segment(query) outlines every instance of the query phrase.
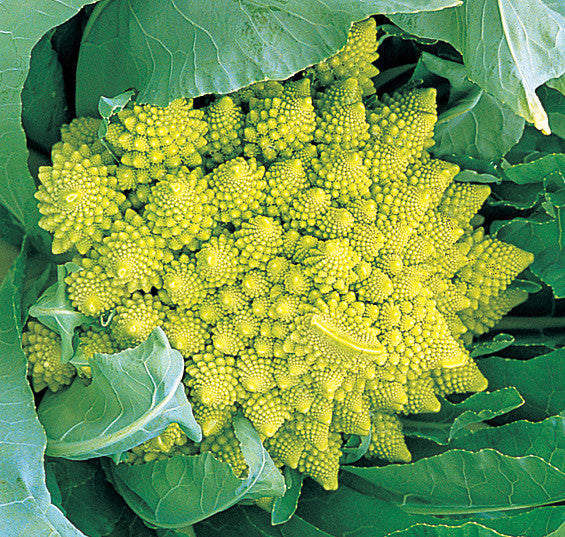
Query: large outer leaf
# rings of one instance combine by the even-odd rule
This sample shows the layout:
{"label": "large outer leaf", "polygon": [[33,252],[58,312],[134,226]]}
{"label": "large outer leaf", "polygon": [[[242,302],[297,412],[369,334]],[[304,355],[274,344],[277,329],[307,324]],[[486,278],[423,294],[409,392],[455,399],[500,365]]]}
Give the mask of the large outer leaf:
{"label": "large outer leaf", "polygon": [[171,348],[162,329],[156,328],[145,342],[133,349],[127,349],[115,355],[95,354],[90,363],[92,370],[92,383],[87,386],[79,378],[66,390],[60,393],[46,393],[39,406],[38,414],[47,434],[48,441],[47,454],[77,460],[110,455],[118,461],[122,453],[161,433],[172,422],[178,422],[189,437],[196,441],[201,440],[201,430],[194,418],[181,381],[184,373],[184,362],[179,352]]}
{"label": "large outer leaf", "polygon": [[488,358],[478,361],[479,367],[484,375],[488,378],[490,386],[495,389],[507,386],[515,386],[525,400],[525,404],[518,411],[520,416],[532,420],[542,419],[556,414],[565,410],[565,353],[565,349],[559,349],[553,352],[526,361],[506,359],[497,357]]}
{"label": "large outer leaf", "polygon": [[561,76],[565,71],[565,7],[560,0],[474,0],[465,2],[463,6],[434,13],[425,13],[413,15],[394,15],[391,19],[405,30],[419,36],[447,41],[462,53],[469,79],[510,107],[518,114],[541,130],[549,132],[548,116],[534,90],[550,79]]}
{"label": "large outer leaf", "polygon": [[492,449],[477,451],[453,450],[403,466],[396,465],[368,468],[345,467],[344,471],[360,477],[360,482],[353,481],[348,485],[361,488],[377,497],[390,501],[411,513],[444,515],[451,514],[465,514],[526,508],[565,501],[565,474],[538,456],[510,457]]}
{"label": "large outer leaf", "polygon": [[376,13],[412,12],[438,9],[458,4],[458,0],[349,0],[330,0],[323,2],[316,0],[210,0],[202,3],[189,0],[110,0],[100,4],[93,14],[85,33],[79,57],[76,94],[78,114],[95,114],[100,95],[113,96],[133,87],[140,91],[139,101],[163,105],[180,96],[193,97],[208,93],[228,93],[258,80],[287,78],[301,69],[325,59],[344,45],[350,23]]}
{"label": "large outer leaf", "polygon": [[259,437],[249,422],[243,418],[235,418],[234,427],[236,435],[240,441],[243,454],[249,466],[249,476],[243,480],[236,478],[228,464],[218,461],[208,452],[194,456],[178,455],[168,459],[137,466],[105,464],[105,467],[117,489],[132,509],[147,522],[160,527],[173,528],[180,528],[197,522],[226,509],[242,500],[271,496],[282,496],[285,490],[284,478],[276,467],[263,447]]}
{"label": "large outer leaf", "polygon": [[11,270],[3,281],[0,290],[0,406],[0,535],[59,535],[63,537],[78,537],[84,535],[71,525],[51,502],[45,483],[45,476],[42,462],[46,442],[44,433],[35,413],[33,395],[26,378],[27,366],[26,359],[21,349],[21,318],[20,303],[25,260],[25,245]]}
{"label": "large outer leaf", "polygon": [[516,115],[508,105],[504,104],[467,79],[465,66],[424,52],[413,75],[412,79],[422,79],[425,85],[437,85],[437,77],[429,75],[431,74],[447,79],[450,83],[449,100],[439,117],[434,130],[434,139],[436,143],[432,150],[435,156],[466,155],[488,161],[500,159],[520,138],[525,124],[524,119]]}
{"label": "large outer leaf", "polygon": [[0,201],[9,209],[31,234],[36,235],[39,231],[36,225],[39,217],[34,198],[35,185],[27,167],[27,153],[25,137],[21,122],[21,93],[29,67],[31,53],[32,49],[44,33],[73,16],[81,8],[92,0],[30,0],[23,2],[19,0],[2,1],[0,23],[0,113],[2,121],[0,123]]}

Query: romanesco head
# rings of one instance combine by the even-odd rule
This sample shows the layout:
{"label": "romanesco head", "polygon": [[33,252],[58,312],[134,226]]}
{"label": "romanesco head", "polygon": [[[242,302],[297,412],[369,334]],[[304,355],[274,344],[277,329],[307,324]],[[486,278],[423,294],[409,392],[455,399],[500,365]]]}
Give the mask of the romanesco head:
{"label": "romanesco head", "polygon": [[[75,249],[81,269],[67,276],[69,298],[77,309],[89,317],[110,316],[107,337],[115,349],[134,347],[159,325],[187,362],[184,383],[205,440],[195,447],[175,425],[132,451],[131,462],[139,463],[180,453],[207,451],[231,465],[236,476],[246,475],[247,467],[231,422],[238,412],[252,421],[276,465],[297,468],[331,490],[337,487],[342,442],[350,435],[371,435],[367,456],[392,461],[410,461],[399,415],[439,411],[439,395],[484,390],[487,384],[465,347],[472,337],[491,328],[507,311],[527,297],[508,285],[532,260],[532,255],[485,235],[473,218],[490,191],[487,187],[454,182],[459,167],[429,157],[436,114],[435,89],[413,89],[378,98],[371,106],[363,98],[372,93],[377,44],[374,19],[355,24],[342,51],[288,82],[260,82],[195,110],[192,101],[180,98],[164,108],[134,103],[112,118],[105,139],[118,159],[111,164],[101,155],[92,120],[77,121],[63,130],[63,142],[53,154],[53,166],[41,170],[38,195],[43,227],[54,234],[54,253]],[[57,361],[59,347],[55,337],[31,322],[24,344],[37,390],[47,384],[53,390],[71,381],[72,372]],[[102,341],[97,333],[85,332],[79,339],[86,352]]]}

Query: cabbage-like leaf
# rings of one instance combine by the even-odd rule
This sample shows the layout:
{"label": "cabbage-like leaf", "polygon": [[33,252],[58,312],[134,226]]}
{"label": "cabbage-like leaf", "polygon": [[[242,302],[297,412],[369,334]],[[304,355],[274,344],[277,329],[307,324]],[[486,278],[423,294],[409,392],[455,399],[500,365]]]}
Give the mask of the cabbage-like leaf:
{"label": "cabbage-like leaf", "polygon": [[435,144],[432,150],[435,156],[442,157],[454,154],[465,155],[488,161],[500,159],[520,139],[525,123],[524,119],[514,113],[511,108],[468,79],[465,66],[456,62],[443,59],[428,53],[424,52],[414,73],[413,79],[423,78],[424,84],[435,86],[436,80],[429,80],[431,74],[447,79],[449,83],[449,100],[440,113],[434,131]]}
{"label": "cabbage-like leaf", "polygon": [[550,79],[559,77],[565,73],[565,6],[556,0],[474,0],[465,2],[462,6],[433,13],[395,15],[390,18],[403,29],[422,37],[447,41],[462,53],[468,78],[490,94],[507,104],[518,114],[542,131],[549,132],[548,116],[536,94],[536,89]]}
{"label": "cabbage-like leaf", "polygon": [[422,459],[412,464],[365,468],[346,466],[343,471],[358,476],[359,481],[352,480],[348,485],[400,506],[409,513],[441,515],[468,514],[526,508],[552,504],[565,500],[565,473],[540,457],[531,455],[514,457],[505,455],[494,449],[483,449],[476,452],[454,449],[439,455]]}
{"label": "cabbage-like leaf", "polygon": [[63,537],[82,537],[82,533],[73,527],[57,507],[52,504],[45,482],[45,475],[42,463],[46,443],[45,436],[34,410],[34,398],[26,378],[27,362],[21,348],[21,312],[20,305],[26,256],[26,244],[0,286],[0,392],[0,535],[59,535]]}
{"label": "cabbage-like leaf", "polygon": [[387,537],[512,537],[507,534],[500,533],[481,524],[474,522],[468,522],[460,526],[433,525],[427,524],[417,524],[406,529],[392,533]]}
{"label": "cabbage-like leaf", "polygon": [[140,465],[114,464],[106,463],[105,468],[111,480],[133,511],[150,524],[166,528],[181,528],[195,523],[228,508],[242,500],[256,499],[267,496],[282,496],[285,491],[285,480],[262,445],[259,437],[249,421],[243,418],[234,418],[234,429],[249,468],[249,475],[244,479],[236,478],[228,464],[218,461],[208,452],[193,456],[179,455],[163,460],[159,460]]}
{"label": "cabbage-like leaf", "polygon": [[513,386],[492,392],[482,392],[471,395],[461,403],[452,403],[446,400],[441,401],[441,410],[435,414],[417,415],[403,419],[403,434],[429,439],[439,444],[448,444],[455,438],[466,437],[477,429],[478,425],[485,421],[507,413],[521,406],[524,402],[518,391]]}
{"label": "cabbage-like leaf", "polygon": [[48,485],[53,497],[53,486],[57,487],[60,505],[68,518],[76,527],[90,537],[155,537],[155,533],[142,523],[139,519],[129,508],[110,483],[106,480],[98,460],[76,461],[60,458],[49,458],[46,463],[47,478],[51,478],[53,485]]}
{"label": "cabbage-like leaf", "polygon": [[463,448],[470,451],[477,451],[487,448],[492,448],[503,454],[515,457],[528,455],[538,457],[561,471],[565,471],[565,416],[559,415],[547,418],[543,421],[534,423],[523,420],[516,421],[502,426],[484,428],[467,438],[454,441],[453,445],[457,448]]}
{"label": "cabbage-like leaf", "polygon": [[30,309],[29,314],[37,319],[43,324],[60,335],[62,356],[61,361],[68,362],[74,354],[73,345],[73,340],[76,328],[82,325],[92,324],[93,320],[74,309],[68,297],[65,280],[67,273],[81,270],[79,266],[73,263],[57,266],[57,282],[46,289],[39,299]]}
{"label": "cabbage-like leaf", "polygon": [[156,328],[145,342],[133,349],[127,349],[114,355],[96,354],[90,361],[92,372],[92,383],[87,385],[77,378],[68,389],[58,393],[46,393],[38,408],[38,415],[46,431],[48,441],[47,454],[77,460],[106,456],[119,460],[122,453],[161,433],[172,422],[177,422],[190,439],[197,441],[201,440],[201,430],[194,418],[181,381],[184,373],[184,364],[181,354],[172,348],[161,328]]}
{"label": "cabbage-like leaf", "polygon": [[273,502],[271,514],[271,524],[274,525],[284,524],[290,520],[296,511],[302,488],[303,482],[303,474],[292,468],[285,466],[283,472],[286,489],[285,494],[281,497],[276,497]]}
{"label": "cabbage-like leaf", "polygon": [[460,4],[459,0],[351,0],[345,3],[340,0],[317,1],[313,0],[245,0],[235,3],[230,0],[210,0],[206,2],[187,0],[114,0],[98,4],[85,30],[78,61],[76,94],[77,110],[80,115],[95,114],[100,95],[116,95],[132,88],[139,90],[138,101],[164,106],[177,97],[194,97],[208,93],[229,93],[260,79],[285,79],[299,71],[330,56],[344,45],[350,24],[374,14],[427,11]]}
{"label": "cabbage-like leaf", "polygon": [[478,361],[479,368],[488,379],[492,390],[508,386],[515,386],[525,400],[524,406],[519,409],[519,416],[531,420],[539,420],[559,413],[565,410],[565,361],[565,348],[525,361],[492,357]]}

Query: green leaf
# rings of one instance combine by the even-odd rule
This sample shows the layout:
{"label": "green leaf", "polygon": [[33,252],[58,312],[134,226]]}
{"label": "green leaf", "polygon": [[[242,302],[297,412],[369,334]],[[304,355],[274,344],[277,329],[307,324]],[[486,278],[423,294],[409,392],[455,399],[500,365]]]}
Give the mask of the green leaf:
{"label": "green leaf", "polygon": [[[513,166],[505,171],[505,177],[513,183],[526,186],[530,194],[528,204],[530,206],[540,200],[542,209],[535,210],[528,218],[517,218],[511,221],[495,223],[491,228],[491,233],[496,233],[501,240],[512,243],[534,254],[535,258],[530,270],[543,281],[552,287],[557,298],[565,297],[565,247],[562,240],[565,217],[565,154],[555,154],[546,156],[529,163]],[[519,199],[523,193],[518,191],[515,185],[506,184],[494,188],[494,193],[503,198],[503,203],[516,206],[524,202],[514,203],[508,200],[504,193],[500,194],[500,187],[505,186],[506,190]]]}
{"label": "green leaf", "polygon": [[497,236],[500,240],[514,244],[519,247],[534,254],[535,258],[529,269],[543,281],[551,286],[557,298],[565,298],[565,245],[563,238],[565,231],[565,208],[556,208],[555,213],[555,219],[545,222],[536,221],[535,217],[527,218],[517,218],[507,223],[501,225],[498,229]]}
{"label": "green leaf", "polygon": [[101,96],[98,105],[98,111],[103,120],[99,129],[98,135],[101,139],[106,134],[111,116],[122,110],[132,99],[136,95],[134,91],[130,90],[123,93],[112,98]]}
{"label": "green leaf", "polygon": [[67,363],[74,355],[73,340],[76,328],[82,325],[92,324],[94,320],[77,311],[72,305],[67,295],[65,278],[68,273],[81,270],[79,266],[73,263],[57,266],[57,282],[45,290],[37,302],[30,309],[29,314],[37,319],[44,325],[58,333],[61,337],[62,361]]}
{"label": "green leaf", "polygon": [[439,444],[449,444],[453,439],[467,436],[481,427],[477,424],[504,414],[521,406],[524,402],[518,391],[512,387],[491,392],[482,392],[471,395],[461,403],[452,403],[446,400],[441,401],[442,405],[441,410],[435,414],[417,416],[403,419],[403,434],[429,439]]}
{"label": "green leaf", "polygon": [[464,169],[457,174],[455,179],[462,182],[485,183],[494,183],[498,184],[502,182],[502,178],[492,174],[488,173],[480,173],[474,170]]}
{"label": "green leaf", "polygon": [[549,132],[548,118],[535,90],[549,79],[561,76],[565,71],[565,9],[562,4],[551,0],[474,0],[459,7],[432,13],[422,13],[414,15],[394,15],[390,18],[403,29],[422,37],[447,41],[462,54],[468,78],[487,92],[508,105],[519,115],[543,131]]}
{"label": "green leaf", "polygon": [[515,386],[525,400],[525,404],[519,410],[520,417],[533,420],[538,420],[557,414],[565,409],[565,386],[563,382],[565,375],[565,349],[559,349],[550,353],[528,360],[516,360],[493,357],[484,359],[477,362],[482,373],[488,378],[491,389],[497,389],[508,386]]}
{"label": "green leaf", "polygon": [[527,512],[511,516],[506,513],[497,518],[490,516],[485,516],[482,523],[493,529],[502,533],[514,536],[541,537],[549,537],[548,533],[558,529],[561,524],[565,522],[565,506],[552,506],[548,507],[539,507],[532,509]]}
{"label": "green leaf", "polygon": [[476,452],[454,449],[433,457],[422,459],[412,464],[367,468],[345,467],[344,471],[362,478],[355,488],[360,487],[367,493],[400,506],[409,513],[442,515],[457,514],[467,514],[525,508],[551,504],[565,500],[565,474],[539,457],[534,456],[510,457],[492,449],[486,449]]}
{"label": "green leaf", "polygon": [[249,422],[243,418],[234,418],[235,433],[241,444],[241,449],[249,467],[249,476],[243,480],[235,477],[229,465],[215,459],[210,452],[193,456],[177,455],[167,459],[134,466],[123,464],[115,465],[106,462],[105,468],[115,486],[131,508],[149,524],[166,528],[181,528],[195,523],[230,507],[240,501],[269,496],[282,496],[285,491],[284,479],[261,444],[260,438]]}
{"label": "green leaf", "polygon": [[469,522],[459,526],[434,525],[424,524],[417,524],[405,530],[391,533],[388,537],[509,537],[505,534],[502,534],[483,525],[473,522]]}
{"label": "green leaf", "polygon": [[68,19],[92,0],[69,0],[65,2],[56,2],[44,0],[35,0],[24,2],[9,0],[2,3],[2,17],[0,21],[0,87],[2,118],[0,125],[0,200],[22,224],[29,234],[35,236],[40,232],[37,226],[39,215],[34,197],[35,185],[27,167],[27,155],[26,141],[21,121],[21,94],[28,71],[33,47],[47,31]]}
{"label": "green leaf", "polygon": [[497,352],[506,348],[513,344],[515,340],[512,335],[500,333],[496,335],[489,341],[483,341],[473,344],[470,356],[474,358]]}
{"label": "green leaf", "polygon": [[85,30],[78,61],[76,94],[77,110],[82,116],[95,113],[100,95],[116,95],[132,88],[139,90],[138,100],[163,106],[179,96],[194,97],[208,93],[229,93],[258,80],[271,79],[285,79],[302,69],[330,56],[344,45],[351,22],[365,18],[376,13],[410,12],[439,9],[460,3],[455,0],[370,0],[352,0],[344,4],[341,0],[319,2],[312,0],[246,0],[234,4],[231,0],[211,0],[205,3],[186,0],[112,0],[98,4]]}
{"label": "green leaf", "polygon": [[303,480],[303,475],[295,469],[285,466],[283,471],[285,482],[286,491],[282,497],[276,497],[274,500],[271,513],[271,524],[276,525],[283,524],[289,521],[296,511],[302,488]]}
{"label": "green leaf", "polygon": [[514,457],[533,456],[538,457],[560,471],[565,471],[565,416],[558,415],[550,417],[541,422],[534,423],[523,420],[516,421],[502,426],[485,428],[478,431],[473,435],[464,439],[459,439],[453,443],[454,447],[474,451],[486,449],[494,449],[503,454]]}
{"label": "green leaf", "polygon": [[[434,132],[436,144],[433,148],[434,155],[440,157],[452,154],[465,155],[489,161],[501,158],[520,138],[525,124],[524,119],[516,115],[509,106],[487,93],[477,85],[468,80],[465,65],[443,59],[428,53],[424,52],[419,61],[421,67],[418,71],[418,77],[423,70],[447,79],[450,83],[449,99],[446,105],[442,107]],[[424,83],[428,84],[425,76]]]}
{"label": "green leaf", "polygon": [[68,389],[58,393],[46,393],[38,408],[38,415],[46,431],[48,440],[47,454],[77,460],[103,456],[111,456],[118,461],[122,453],[163,432],[170,423],[177,422],[191,440],[201,441],[201,430],[194,418],[181,381],[184,373],[184,362],[180,353],[171,348],[162,328],[156,328],[145,342],[133,349],[128,349],[113,355],[95,354],[90,363],[92,370],[92,381],[88,386],[78,378]]}
{"label": "green leaf", "polygon": [[[132,534],[138,537],[155,537],[155,533],[144,525],[136,522],[137,517],[127,506],[123,500],[108,481],[104,478],[104,474],[97,460],[83,461],[74,461],[57,458],[50,458],[46,464],[46,470],[55,480],[59,491],[61,504],[65,511],[66,515],[75,526],[90,537],[125,537]],[[135,535],[128,530],[131,526],[136,528]]]}
{"label": "green leaf", "polygon": [[542,103],[548,114],[551,131],[562,138],[565,138],[565,95],[551,88],[546,85],[539,88],[538,93]]}
{"label": "green leaf", "polygon": [[70,120],[70,116],[64,89],[63,71],[57,55],[52,45],[54,30],[51,30],[42,37],[32,51],[29,73],[24,85],[21,97],[22,101],[22,121],[27,137],[31,140],[47,154],[50,154],[51,147],[60,140],[60,126]]}
{"label": "green leaf", "polygon": [[27,362],[21,348],[21,313],[20,303],[27,247],[24,242],[21,252],[0,286],[0,392],[0,535],[59,535],[63,537],[79,537],[84,535],[72,526],[57,507],[52,504],[45,482],[45,475],[42,462],[46,443],[45,436],[34,409],[34,398],[27,380]]}
{"label": "green leaf", "polygon": [[299,517],[294,516],[285,525],[272,526],[269,515],[258,507],[252,506],[237,506],[218,514],[195,525],[197,537],[240,537],[244,535],[248,537],[333,537],[334,533],[323,531]]}
{"label": "green leaf", "polygon": [[371,439],[371,434],[363,436],[355,435],[351,435],[345,444],[341,447],[342,455],[340,458],[340,464],[351,464],[356,462],[364,456],[368,449]]}

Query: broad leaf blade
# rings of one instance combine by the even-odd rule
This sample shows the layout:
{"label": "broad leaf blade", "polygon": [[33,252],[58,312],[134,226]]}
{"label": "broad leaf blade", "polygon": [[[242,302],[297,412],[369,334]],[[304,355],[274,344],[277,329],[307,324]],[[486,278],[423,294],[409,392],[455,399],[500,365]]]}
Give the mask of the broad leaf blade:
{"label": "broad leaf blade", "polygon": [[78,460],[109,455],[118,460],[122,453],[161,433],[172,422],[178,422],[189,437],[196,441],[201,439],[201,431],[194,418],[181,381],[184,373],[184,362],[179,352],[171,348],[164,333],[160,328],[156,328],[145,342],[133,349],[128,349],[114,355],[95,354],[90,363],[92,370],[92,383],[87,386],[79,378],[67,389],[59,393],[47,393],[39,405],[38,414],[47,434],[48,440],[47,454]]}
{"label": "broad leaf blade", "polygon": [[271,79],[285,79],[302,69],[328,57],[343,46],[351,23],[377,13],[409,12],[439,9],[460,3],[455,0],[374,0],[370,1],[352,0],[344,4],[341,0],[319,2],[312,0],[243,1],[235,3],[230,0],[211,0],[207,2],[195,2],[188,0],[115,0],[99,4],[85,31],[78,62],[76,96],[78,114],[95,114],[100,95],[116,95],[132,88],[139,90],[138,101],[165,105],[178,96],[193,97],[209,93],[229,93],[258,80]]}
{"label": "broad leaf blade", "polygon": [[534,506],[548,505],[565,500],[565,473],[536,456],[510,457],[492,449],[471,452],[457,449],[403,466],[396,465],[368,468],[345,467],[344,471],[355,475],[363,480],[365,489],[375,496],[400,506],[409,513],[438,515],[465,514],[528,508]]}
{"label": "broad leaf blade", "polygon": [[535,125],[538,129],[549,132],[548,117],[535,91],[540,86],[551,78],[557,78],[565,72],[565,10],[562,4],[553,0],[475,0],[458,7],[434,13],[422,13],[414,15],[393,15],[392,20],[402,28],[421,37],[444,40],[453,45],[462,55],[469,78],[487,92],[510,106],[514,112]]}
{"label": "broad leaf blade", "polygon": [[[524,119],[516,115],[509,106],[504,104],[495,97],[491,96],[478,86],[467,79],[465,67],[458,63],[446,60],[424,52],[420,60],[421,67],[414,76],[421,76],[422,69],[446,79],[450,82],[448,103],[443,107],[434,130],[434,137],[436,144],[433,148],[434,155],[440,157],[454,154],[465,155],[488,161],[500,159],[520,138],[525,124]],[[423,83],[427,84],[426,78]]]}
{"label": "broad leaf blade", "polygon": [[473,522],[468,522],[460,526],[433,525],[427,524],[417,524],[406,529],[392,533],[387,537],[511,537],[506,534],[502,534],[481,524]]}
{"label": "broad leaf blade", "polygon": [[218,461],[208,452],[194,456],[177,455],[170,458],[141,465],[131,466],[124,464],[115,465],[108,463],[105,467],[117,489],[132,509],[147,522],[160,527],[171,528],[180,528],[197,522],[226,509],[244,499],[254,499],[267,496],[281,496],[285,489],[284,479],[261,444],[259,437],[249,422],[242,418],[235,418],[234,425],[236,435],[240,441],[243,454],[249,466],[249,476],[244,479],[236,478],[228,464]]}
{"label": "broad leaf blade", "polygon": [[487,378],[492,389],[496,389],[508,386],[515,386],[525,400],[525,405],[518,410],[520,416],[532,420],[539,420],[557,414],[565,409],[565,385],[563,381],[565,377],[565,349],[559,349],[550,353],[525,361],[492,357],[478,361],[479,368]]}
{"label": "broad leaf blade", "polygon": [[414,416],[403,420],[403,430],[406,435],[429,439],[439,444],[448,444],[455,438],[466,437],[477,429],[478,425],[485,421],[504,414],[521,406],[524,401],[516,389],[511,387],[489,393],[483,392],[472,395],[460,403],[455,404],[443,399],[441,410],[437,414]]}
{"label": "broad leaf blade", "polygon": [[[155,533],[142,523],[138,518],[128,507],[106,478],[98,460],[82,461],[74,461],[58,458],[52,458],[47,461],[46,468],[47,472],[54,479],[59,490],[61,505],[69,519],[79,529],[91,537],[155,537]],[[130,532],[132,527],[136,528],[134,533]]]}
{"label": "broad leaf blade", "polygon": [[285,466],[284,471],[285,484],[286,488],[285,494],[281,497],[276,497],[274,500],[271,513],[271,524],[276,525],[283,524],[289,521],[296,511],[302,488],[303,480],[303,475],[295,469]]}
{"label": "broad leaf blade", "polygon": [[0,535],[60,535],[64,537],[78,537],[84,535],[68,522],[59,509],[52,505],[45,483],[45,475],[42,463],[45,446],[45,435],[35,413],[33,395],[26,378],[27,363],[21,347],[21,314],[20,303],[23,281],[26,247],[25,242],[20,255],[0,286],[0,383],[2,387],[0,398]]}

